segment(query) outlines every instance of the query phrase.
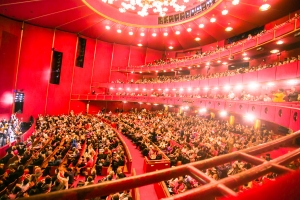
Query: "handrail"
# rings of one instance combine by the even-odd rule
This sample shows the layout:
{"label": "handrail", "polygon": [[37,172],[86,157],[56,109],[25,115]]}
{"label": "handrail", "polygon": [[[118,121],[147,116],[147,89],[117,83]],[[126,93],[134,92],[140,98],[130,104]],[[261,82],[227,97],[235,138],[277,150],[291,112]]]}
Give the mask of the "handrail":
{"label": "handrail", "polygon": [[118,138],[121,142],[125,150],[127,159],[127,164],[128,172],[131,173],[132,169],[132,157],[127,145],[126,144],[122,137],[120,135],[119,131],[113,127],[108,123],[107,122],[108,120],[103,118],[99,118],[103,121],[113,129],[116,134]]}
{"label": "handrail", "polygon": [[[241,73],[232,75],[217,77],[211,77],[200,79],[191,80],[187,81],[178,81],[162,82],[144,83],[107,83],[93,82],[93,84],[97,84],[93,86],[96,87],[98,83],[98,87],[104,87],[102,88],[111,87],[111,85],[124,85],[136,87],[143,85],[143,86],[148,85],[152,85],[154,86],[159,84],[163,85],[164,84],[174,84],[183,83],[181,84],[190,83],[196,81],[202,81],[214,79],[231,78],[238,77],[236,76],[246,75],[252,73],[257,73],[256,78],[258,78],[258,73],[270,69],[274,69],[275,67],[275,71],[278,67],[282,67],[287,66],[285,67],[290,67],[289,64],[291,65],[296,64],[299,69],[300,63],[299,59],[298,61],[297,59],[296,61],[284,64],[266,68],[261,70],[252,71],[245,73]],[[275,77],[277,81],[278,80],[286,80],[279,77]],[[293,78],[298,78],[297,73],[295,73],[295,77]],[[243,83],[245,84],[247,84],[248,83]],[[241,84],[243,84],[242,83],[238,83]]]}
{"label": "handrail", "polygon": [[274,148],[300,137],[300,131],[299,131],[271,142],[239,151],[215,157],[205,160],[158,171],[148,173],[126,178],[79,188],[55,192],[42,195],[36,195],[25,199],[35,200],[42,199],[46,200],[57,199],[66,199],[66,198],[75,200],[92,198],[109,194],[124,190],[138,187],[159,182],[165,180],[184,175],[190,175],[197,180],[206,181],[206,184],[194,189],[188,191],[184,193],[175,195],[167,200],[176,199],[199,199],[199,195],[202,198],[215,192],[218,192],[228,196],[234,196],[238,195],[229,188],[236,187],[261,176],[269,172],[274,171],[282,173],[290,172],[291,170],[279,165],[286,162],[300,157],[300,148],[287,154],[273,160],[269,162],[265,162],[246,171],[240,173],[217,181],[213,181],[202,172],[200,170],[237,160],[237,159],[244,160],[257,164],[257,158],[252,155],[254,154]]}

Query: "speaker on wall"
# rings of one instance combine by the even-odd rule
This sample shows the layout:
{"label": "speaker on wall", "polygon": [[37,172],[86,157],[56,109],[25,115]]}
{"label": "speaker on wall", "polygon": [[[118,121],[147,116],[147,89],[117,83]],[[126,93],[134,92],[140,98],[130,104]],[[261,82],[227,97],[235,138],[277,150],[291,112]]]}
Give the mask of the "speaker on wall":
{"label": "speaker on wall", "polygon": [[25,96],[23,92],[19,92],[17,91],[15,92],[14,105],[14,113],[23,113],[24,98]]}
{"label": "speaker on wall", "polygon": [[62,63],[63,54],[62,52],[54,51],[53,52],[52,61],[51,70],[50,83],[53,84],[59,84],[60,82],[61,69]]}
{"label": "speaker on wall", "polygon": [[83,67],[84,65],[85,50],[86,46],[86,39],[79,37],[78,38],[76,58],[76,66],[79,67]]}

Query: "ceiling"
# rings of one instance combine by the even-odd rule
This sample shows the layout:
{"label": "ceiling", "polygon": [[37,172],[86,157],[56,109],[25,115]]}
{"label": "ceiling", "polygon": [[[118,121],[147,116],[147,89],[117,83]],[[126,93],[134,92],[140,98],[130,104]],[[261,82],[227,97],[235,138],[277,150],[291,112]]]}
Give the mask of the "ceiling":
{"label": "ceiling", "polygon": [[[263,4],[263,0],[240,0],[239,5],[232,5],[231,0],[218,0],[215,5],[195,17],[188,20],[166,25],[158,25],[157,20],[158,16],[149,11],[149,16],[142,17],[133,12],[120,13],[118,9],[120,2],[113,5],[104,4],[101,0],[16,0],[0,0],[0,14],[13,19],[40,26],[57,29],[74,33],[108,42],[136,46],[141,43],[142,46],[158,50],[169,50],[169,46],[175,47],[172,50],[179,50],[193,48],[223,40],[268,23],[284,16],[300,8],[299,0],[270,0],[266,1],[272,6],[269,10],[264,12],[259,11],[259,7]],[[190,0],[187,7],[190,8],[200,4],[200,1]],[[230,11],[225,17],[221,13],[225,6]],[[234,29],[230,32],[226,32],[225,29],[229,24]],[[214,15],[218,21],[212,24],[209,20]],[[205,23],[205,28],[199,28],[199,23]],[[170,9],[166,14],[174,14],[174,10]],[[151,36],[153,32],[157,33],[156,37]],[[196,36],[200,38],[200,42],[195,40]],[[192,28],[191,32],[187,32],[187,28]],[[142,31],[146,34],[143,36],[139,35]],[[168,32],[168,36],[164,36],[163,32]],[[105,26],[111,26],[108,31]],[[134,35],[128,35],[131,30]],[[123,31],[118,34],[117,29]],[[174,34],[178,30],[180,34]]]}

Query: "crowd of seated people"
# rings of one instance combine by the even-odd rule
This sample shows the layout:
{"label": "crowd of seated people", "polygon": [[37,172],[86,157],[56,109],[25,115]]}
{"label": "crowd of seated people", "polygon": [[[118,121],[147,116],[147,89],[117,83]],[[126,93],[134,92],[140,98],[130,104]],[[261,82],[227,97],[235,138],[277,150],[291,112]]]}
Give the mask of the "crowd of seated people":
{"label": "crowd of seated people", "polygon": [[249,40],[256,39],[254,38],[260,37],[285,25],[294,21],[294,20],[299,18],[300,16],[298,13],[295,13],[294,17],[290,18],[289,20],[278,25],[275,25],[273,29],[268,30],[264,30],[260,33],[256,35],[252,36],[253,35],[248,35],[248,38],[242,41],[234,42],[223,47],[221,47],[217,46],[217,47],[211,50],[203,52],[196,52],[195,55],[183,57],[184,58],[169,58],[156,60],[147,64],[143,66],[129,66],[134,69],[134,68],[149,67],[159,65],[164,65],[176,63],[184,62],[186,61],[204,57],[220,52],[227,50],[235,46],[240,45],[241,45]]}
{"label": "crowd of seated people", "polygon": [[[176,166],[193,162],[207,159],[212,157],[247,148],[271,141],[276,138],[281,137],[264,128],[258,129],[240,124],[232,125],[225,121],[192,116],[187,116],[161,111],[151,112],[144,110],[140,112],[123,113],[116,116],[110,116],[110,120],[117,123],[118,129],[126,136],[132,140],[132,141],[141,152],[143,156],[147,156],[151,160],[157,160],[162,159],[161,151],[168,156],[171,162],[171,166]],[[240,161],[236,161],[204,170],[207,175],[216,180],[239,173],[252,167],[251,164]],[[166,181],[167,186],[171,194],[177,194],[198,186],[200,184],[188,175],[184,177],[180,177]],[[261,185],[266,177],[262,177],[259,181],[254,180]],[[237,188],[236,191],[241,191],[241,188]],[[271,178],[269,173],[269,180]],[[244,185],[244,189],[247,187]]]}
{"label": "crowd of seated people", "polygon": [[22,120],[21,120],[16,117],[16,114],[12,114],[9,120],[8,120],[4,118],[0,121],[0,146],[2,146],[11,141],[11,140],[18,139],[18,137],[22,134],[21,131],[20,125],[21,125]]}
{"label": "crowd of seated people", "polygon": [[[0,159],[0,199],[15,199],[40,194],[63,190],[73,187],[88,185],[93,184],[96,180],[97,175],[101,175],[102,167],[111,168],[110,177],[97,182],[107,181],[127,177],[123,172],[126,158],[125,157],[124,148],[112,128],[101,122],[98,118],[87,116],[80,114],[75,116],[72,111],[70,115],[52,116],[41,116],[37,119],[36,130],[26,142],[18,141],[7,149],[7,153],[4,157]],[[97,199],[110,199],[113,195],[118,196],[122,199],[130,198],[129,192],[125,191],[126,192],[104,196]],[[85,182],[81,185],[82,180],[76,185],[75,179],[79,177],[84,177]]]}
{"label": "crowd of seated people", "polygon": [[286,58],[282,61],[278,61],[273,63],[268,64],[266,63],[256,66],[252,66],[248,68],[241,68],[233,70],[227,70],[223,72],[209,73],[205,74],[187,75],[166,76],[160,76],[149,78],[144,78],[136,81],[135,83],[137,84],[158,83],[163,83],[182,82],[200,80],[214,78],[218,78],[237,75],[238,74],[248,73],[278,66],[290,63],[295,62],[300,59],[300,55],[297,57]]}
{"label": "crowd of seated people", "polygon": [[214,119],[209,119],[192,116],[184,116],[173,113],[165,113],[160,115],[156,112],[149,112],[134,113],[126,113],[120,114],[116,120],[118,121],[118,126],[122,133],[131,139],[141,151],[144,156],[149,156],[154,144],[157,146],[170,158],[172,166],[206,159],[211,157],[254,146],[271,141],[275,135],[270,131],[264,129],[262,130],[256,130],[251,127],[238,124],[234,126],[231,125],[227,122]]}

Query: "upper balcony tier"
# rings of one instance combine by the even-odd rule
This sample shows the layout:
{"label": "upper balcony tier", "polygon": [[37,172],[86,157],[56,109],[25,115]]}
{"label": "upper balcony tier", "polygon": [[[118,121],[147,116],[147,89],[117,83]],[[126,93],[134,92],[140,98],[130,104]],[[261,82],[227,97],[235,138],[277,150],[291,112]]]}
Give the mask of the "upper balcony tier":
{"label": "upper balcony tier", "polygon": [[293,62],[278,66],[257,71],[241,74],[236,74],[236,75],[217,78],[213,78],[207,79],[197,80],[182,82],[160,83],[138,84],[131,84],[109,83],[100,83],[94,82],[92,87],[97,88],[120,88],[124,89],[129,88],[139,90],[163,89],[184,88],[201,88],[218,87],[222,87],[226,85],[245,85],[253,83],[258,83],[278,81],[286,80],[291,84],[296,84],[298,80],[293,80],[300,77],[300,61]]}
{"label": "upper balcony tier", "polygon": [[243,40],[236,43],[225,46],[226,47],[221,47],[217,50],[207,52],[203,52],[205,56],[197,56],[187,57],[170,61],[160,65],[155,65],[129,66],[112,66],[112,71],[119,71],[128,73],[132,73],[157,72],[167,70],[174,70],[185,67],[189,67],[194,65],[198,65],[202,63],[210,62],[220,60],[218,59],[226,58],[226,59],[230,56],[254,49],[258,47],[272,42],[287,35],[291,34],[295,32],[300,29],[300,17],[294,17],[294,18],[286,22],[275,27],[274,29],[266,31],[265,32],[254,37]]}

